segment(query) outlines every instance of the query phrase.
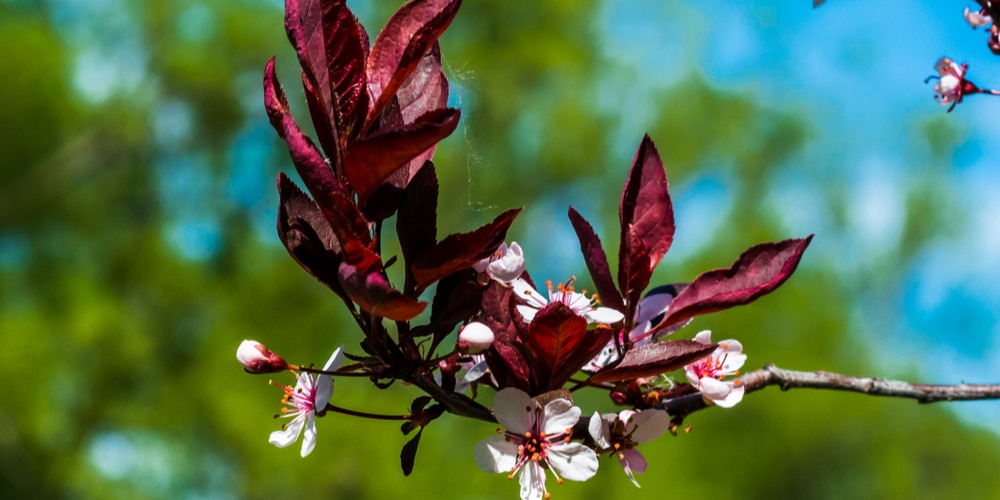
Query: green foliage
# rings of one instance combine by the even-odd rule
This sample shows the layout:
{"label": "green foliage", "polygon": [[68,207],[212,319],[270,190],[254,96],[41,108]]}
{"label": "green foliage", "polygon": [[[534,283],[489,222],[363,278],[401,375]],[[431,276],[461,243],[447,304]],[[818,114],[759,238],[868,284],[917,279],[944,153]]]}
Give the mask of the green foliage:
{"label": "green foliage", "polygon": [[[338,299],[300,270],[278,245],[276,235],[257,231],[259,212],[230,200],[234,137],[245,127],[266,121],[259,105],[259,73],[274,52],[286,72],[294,67],[275,3],[212,1],[135,4],[124,13],[137,27],[149,53],[141,86],[92,103],[71,86],[78,41],[54,28],[52,12],[0,6],[0,40],[7,70],[0,82],[0,125],[0,316],[1,374],[6,381],[0,412],[0,489],[6,497],[171,498],[182,497],[515,498],[517,484],[479,471],[471,460],[473,443],[495,431],[491,425],[445,416],[424,431],[413,476],[402,478],[398,451],[406,440],[396,424],[331,415],[319,420],[318,450],[304,461],[295,449],[278,450],[267,443],[281,391],[241,372],[232,355],[242,338],[256,338],[294,362],[321,362],[337,344],[357,353],[359,337]],[[609,71],[628,70],[603,57],[592,17],[595,3],[552,0],[540,2],[467,2],[442,44],[464,114],[462,128],[441,147],[437,160],[442,186],[442,233],[467,229],[509,206],[570,202],[610,228],[629,159],[615,151],[635,149],[610,143],[628,118],[597,104],[600,79]],[[1000,458],[997,436],[961,426],[947,409],[850,395],[769,388],[730,410],[710,410],[690,417],[691,431],[643,448],[651,465],[639,491],[612,469],[583,484],[551,485],[556,497],[790,497],[794,498],[985,497],[1000,495],[1000,483],[992,470]],[[762,106],[750,94],[725,91],[693,76],[651,98],[658,112],[650,128],[675,188],[706,171],[721,173],[733,200],[723,229],[689,259],[666,258],[657,277],[665,281],[690,280],[699,269],[728,266],[748,244],[792,236],[761,198],[778,175],[811,168],[797,161],[813,136],[808,115]],[[750,306],[699,320],[677,336],[710,327],[718,338],[739,337],[748,349],[751,368],[770,361],[787,368],[888,376],[875,352],[853,331],[866,328],[853,318],[861,282],[814,258],[826,244],[821,233],[797,274],[778,292]],[[942,236],[940,208],[948,203],[931,170],[909,185],[906,224],[900,244],[906,258],[878,264],[892,278],[931,239]],[[418,392],[401,385],[377,392],[366,379],[338,379],[334,397],[338,406],[400,414]],[[178,223],[177,206],[220,223],[221,245],[206,258],[189,258],[177,251],[170,230]],[[170,102],[191,110],[190,131],[166,146],[155,122]],[[935,162],[945,160],[959,134],[939,119],[922,128]],[[273,157],[261,158],[268,194],[257,193],[273,209],[273,174],[292,168],[273,136]],[[536,218],[518,221],[517,236],[533,247],[576,247],[576,241],[546,241]],[[179,156],[204,160],[203,179],[175,180],[186,174],[163,166]],[[580,398],[610,410],[611,404],[592,394]],[[371,18],[395,5],[385,1],[369,13]],[[618,248],[605,230],[605,248]],[[577,276],[587,276],[579,258]]]}

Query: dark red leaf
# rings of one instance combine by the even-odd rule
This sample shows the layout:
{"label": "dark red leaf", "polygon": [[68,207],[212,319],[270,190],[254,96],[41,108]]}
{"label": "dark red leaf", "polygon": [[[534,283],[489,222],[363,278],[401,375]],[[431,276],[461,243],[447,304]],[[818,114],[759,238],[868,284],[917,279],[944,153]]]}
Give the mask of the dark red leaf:
{"label": "dark red leaf", "polygon": [[577,234],[585,261],[596,288],[604,305],[623,312],[625,307],[620,293],[614,283],[608,262],[600,240],[590,224],[571,206],[569,212],[569,217],[574,229]]}
{"label": "dark red leaf", "polygon": [[716,348],[718,344],[704,344],[690,340],[672,340],[661,342],[656,342],[634,348],[625,353],[622,360],[618,365],[601,371],[592,376],[590,381],[596,383],[627,381],[642,377],[652,377],[675,370],[704,357],[712,353]]}
{"label": "dark red leaf", "polygon": [[[438,200],[438,182],[432,162],[426,162],[404,191],[396,223],[396,229],[404,261],[408,264],[413,261],[436,243],[436,211]],[[414,291],[416,284],[407,264],[404,293],[408,294]]]}
{"label": "dark red leaf", "polygon": [[471,232],[450,235],[426,251],[411,264],[411,271],[417,284],[416,291],[418,293],[433,283],[454,272],[469,267],[493,253],[506,238],[506,233],[521,209],[517,208],[508,210],[498,216],[491,222]]}
{"label": "dark red leaf", "polygon": [[390,19],[375,40],[368,62],[368,90],[375,101],[370,110],[366,130],[378,119],[385,106],[420,63],[425,53],[429,50],[457,13],[462,0],[412,0],[401,7]]}
{"label": "dark red leaf", "polygon": [[749,303],[774,290],[787,280],[795,270],[803,253],[809,244],[813,236],[802,239],[791,239],[778,242],[755,245],[744,252],[730,268],[711,270],[700,275],[672,301],[666,316],[652,331],[657,331],[686,320],[695,316]]}
{"label": "dark red leaf", "polygon": [[331,118],[331,112],[322,101],[322,98],[309,80],[306,74],[302,71],[301,76],[307,105],[316,134],[318,142],[326,154],[332,169],[337,177],[343,177],[343,151],[340,140],[340,126],[336,121],[340,118],[334,113]]}
{"label": "dark red leaf", "polygon": [[522,321],[514,316],[513,291],[491,280],[483,293],[480,312],[474,319],[490,327],[494,331],[495,341],[485,355],[486,360],[494,377],[500,387],[515,387],[531,393],[530,370],[527,361],[517,346],[520,342],[521,333],[527,334]]}
{"label": "dark red leaf", "polygon": [[380,271],[372,270],[365,271],[363,267],[349,264],[345,262],[340,265],[339,274],[339,280],[349,297],[365,311],[374,316],[382,317],[395,321],[407,321],[419,315],[426,307],[428,303],[407,297],[397,290],[393,289],[390,283]]}
{"label": "dark red leaf", "polygon": [[345,0],[327,0],[322,2],[325,52],[329,82],[336,98],[337,108],[343,123],[343,135],[348,140],[359,135],[366,119],[369,105],[369,98],[367,90],[366,68],[369,48],[368,36],[363,27],[346,5]]}
{"label": "dark red leaf", "polygon": [[604,325],[600,325],[583,336],[580,342],[567,359],[566,362],[555,371],[552,378],[553,388],[560,387],[575,374],[580,371],[582,367],[600,353],[612,338],[615,330]]}
{"label": "dark red leaf", "polygon": [[415,458],[422,433],[423,428],[421,428],[414,437],[407,442],[403,447],[400,455],[402,471],[405,477],[411,474],[415,464]]}
{"label": "dark red leaf", "polygon": [[285,95],[276,77],[274,69],[274,59],[272,58],[265,67],[264,82],[264,91],[265,107],[270,121],[279,134],[286,142],[295,167],[313,198],[328,218],[335,207],[334,195],[338,195],[347,196],[346,188],[338,178],[312,142],[301,130],[290,113]]}
{"label": "dark red leaf", "polygon": [[278,177],[278,187],[280,199],[277,226],[279,237],[292,257],[299,263],[301,267],[344,299],[349,300],[338,279],[339,266],[342,261],[339,244],[329,224],[316,204],[287,177],[282,172]]}
{"label": "dark red leaf", "polygon": [[330,109],[333,102],[329,79],[323,21],[323,6],[324,0],[285,0],[285,28],[288,38],[296,52],[303,72],[311,85],[321,98],[321,103],[326,109]]}
{"label": "dark red leaf", "polygon": [[[574,357],[575,352],[588,334],[586,319],[578,315],[572,310],[560,302],[553,302],[539,311],[529,326],[529,331],[524,343],[532,358],[532,367],[537,391],[543,392],[561,387],[565,379],[556,378],[556,374],[566,372]],[[583,362],[581,362],[567,377],[579,369]]]}
{"label": "dark red leaf", "polygon": [[[645,287],[653,270],[671,246],[675,228],[672,206],[668,191],[668,183],[662,162],[652,141],[647,133],[643,139],[635,156],[621,197],[620,212],[621,233],[620,248],[619,285],[631,312]],[[633,244],[636,240],[641,243],[643,256],[638,254],[639,248]],[[627,263],[630,267],[622,267],[621,262]],[[641,265],[649,266],[640,270]]]}
{"label": "dark red leaf", "polygon": [[472,269],[466,269],[450,275],[439,281],[432,304],[430,323],[435,331],[435,335],[431,351],[453,330],[455,326],[473,316],[479,311],[483,295],[487,287],[477,283],[477,273]]}
{"label": "dark red leaf", "polygon": [[414,123],[404,125],[400,128],[377,133],[352,144],[345,154],[345,174],[351,186],[358,195],[359,204],[363,204],[368,195],[394,172],[438,142],[452,133],[458,125],[460,114],[458,110],[448,108],[430,112],[418,118]]}

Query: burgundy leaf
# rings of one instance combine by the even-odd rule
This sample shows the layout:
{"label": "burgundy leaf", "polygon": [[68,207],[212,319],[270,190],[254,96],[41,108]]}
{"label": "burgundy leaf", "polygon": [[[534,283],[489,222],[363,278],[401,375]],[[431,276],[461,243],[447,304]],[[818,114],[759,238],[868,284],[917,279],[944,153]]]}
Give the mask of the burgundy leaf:
{"label": "burgundy leaf", "polygon": [[322,1],[324,39],[328,78],[336,99],[337,109],[343,122],[343,135],[349,139],[360,134],[368,113],[369,97],[367,91],[366,64],[368,56],[369,44],[368,36],[363,27],[346,5],[345,0]]}
{"label": "burgundy leaf", "polygon": [[342,261],[339,245],[328,222],[314,202],[304,193],[284,174],[280,173],[278,177],[278,187],[280,200],[277,226],[279,237],[292,257],[299,263],[301,267],[344,299],[349,300],[338,279],[339,266]]}
{"label": "burgundy leaf", "polygon": [[628,243],[622,247],[628,247],[627,253],[622,253],[619,258],[619,283],[626,301],[625,318],[632,318],[643,290],[648,286],[651,275],[650,259],[643,242],[630,227],[623,232],[623,241]]}
{"label": "burgundy leaf", "polygon": [[670,248],[675,230],[672,204],[668,191],[668,183],[662,162],[653,142],[646,134],[635,156],[622,196],[620,210],[620,219],[623,229],[626,225],[632,228],[643,243],[650,257],[650,267],[655,267]]}
{"label": "burgundy leaf", "polygon": [[368,62],[368,90],[375,101],[370,110],[366,130],[377,120],[385,106],[420,63],[424,55],[448,26],[454,17],[462,0],[412,0],[401,7],[390,19],[375,40]]}
{"label": "burgundy leaf", "polygon": [[596,288],[604,305],[623,312],[625,308],[621,295],[615,285],[612,277],[606,255],[603,249],[601,242],[589,222],[572,207],[569,207],[569,218],[577,234],[585,261]]}
{"label": "burgundy leaf", "polygon": [[[409,184],[403,194],[396,223],[396,229],[404,261],[407,265],[413,261],[436,243],[436,211],[438,200],[438,182],[432,162],[427,162]],[[406,272],[404,292],[408,294],[414,290],[416,285],[409,267],[406,265]]]}
{"label": "burgundy leaf", "polygon": [[567,359],[566,362],[555,371],[552,378],[553,388],[560,387],[592,359],[600,353],[612,338],[615,330],[604,325],[600,325],[583,336],[580,342]]}
{"label": "burgundy leaf", "polygon": [[453,330],[455,326],[473,316],[479,311],[483,295],[487,288],[477,282],[477,273],[472,269],[466,269],[450,275],[439,281],[432,304],[430,323],[434,329],[435,335],[431,351]]}
{"label": "burgundy leaf", "polygon": [[416,291],[418,293],[433,283],[454,272],[469,267],[493,253],[506,237],[506,233],[521,209],[508,209],[491,222],[471,232],[450,235],[426,251],[409,266],[417,284]]}
{"label": "burgundy leaf", "polygon": [[[404,123],[411,123],[421,116],[430,111],[447,108],[449,89],[448,81],[441,69],[441,60],[439,43],[435,42],[414,71],[397,92],[397,99],[401,114],[401,118]],[[413,177],[424,162],[432,159],[436,148],[435,144],[410,161],[405,169],[408,175],[407,182]]]}
{"label": "burgundy leaf", "polygon": [[335,208],[334,195],[346,196],[346,189],[312,142],[301,130],[290,113],[285,95],[276,77],[274,69],[274,58],[267,63],[264,76],[264,91],[265,107],[270,121],[279,134],[286,142],[295,167],[310,193],[328,218]]}
{"label": "burgundy leaf", "polygon": [[331,112],[322,101],[322,97],[310,82],[306,74],[302,72],[301,76],[307,105],[316,134],[317,139],[328,158],[335,175],[339,177],[343,177],[343,148],[341,147],[339,131],[341,127],[337,122],[339,119],[337,114],[331,114]]}
{"label": "burgundy leaf", "polygon": [[351,186],[358,195],[359,204],[363,204],[368,195],[394,172],[438,142],[452,133],[457,126],[460,114],[458,110],[447,108],[430,112],[418,118],[414,123],[405,125],[397,129],[380,132],[352,144],[346,153],[345,164],[345,174]]}
{"label": "burgundy leaf", "polygon": [[749,303],[774,290],[787,280],[795,270],[803,253],[809,244],[813,236],[802,239],[790,239],[774,243],[765,243],[753,246],[744,252],[730,268],[711,270],[700,275],[671,302],[666,317],[652,330],[655,332],[686,320],[695,316]]}
{"label": "burgundy leaf", "polygon": [[596,383],[627,381],[642,377],[652,377],[675,370],[704,357],[712,353],[716,348],[718,344],[704,344],[691,340],[671,340],[662,342],[657,342],[634,348],[625,353],[622,360],[618,365],[601,371],[592,376],[590,381]]}
{"label": "burgundy leaf", "polygon": [[481,311],[473,320],[481,322],[493,330],[495,337],[494,343],[485,353],[487,364],[500,387],[516,387],[531,393],[530,370],[527,361],[517,345],[520,343],[521,331],[523,324],[519,317],[515,317],[515,305],[512,300],[513,292],[491,280],[482,294]]}
{"label": "burgundy leaf", "polygon": [[324,0],[285,0],[285,28],[288,38],[296,52],[303,72],[311,85],[317,92],[325,109],[331,109],[333,101],[329,79],[326,45],[323,22],[323,8]]}
{"label": "burgundy leaf", "polygon": [[339,280],[349,297],[365,311],[374,316],[382,317],[395,321],[407,321],[419,315],[426,307],[428,303],[407,297],[397,290],[393,289],[391,285],[382,273],[372,270],[368,272],[361,266],[355,266],[345,262],[340,265],[339,272]]}
{"label": "burgundy leaf", "polygon": [[[565,379],[560,380],[554,376],[558,373],[562,374],[567,371],[566,367],[573,361],[575,352],[588,334],[586,319],[578,315],[570,308],[559,302],[554,302],[544,307],[535,317],[529,326],[528,336],[524,341],[525,346],[531,354],[533,371],[537,391],[543,392],[561,387]],[[565,377],[567,377],[579,369],[583,361]]]}

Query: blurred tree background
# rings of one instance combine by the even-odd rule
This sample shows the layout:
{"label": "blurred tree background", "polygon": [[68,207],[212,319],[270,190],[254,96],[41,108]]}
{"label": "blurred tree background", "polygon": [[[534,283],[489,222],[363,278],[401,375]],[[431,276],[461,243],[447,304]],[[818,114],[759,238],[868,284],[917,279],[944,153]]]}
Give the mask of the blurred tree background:
{"label": "blurred tree background", "polygon": [[[233,353],[243,338],[255,338],[293,361],[320,362],[340,343],[356,353],[360,338],[334,296],[298,268],[281,247],[273,228],[277,199],[272,180],[292,164],[264,116],[260,86],[263,65],[273,54],[300,121],[306,122],[295,58],[283,34],[281,2],[271,0],[132,2],[125,0],[4,0],[0,2],[0,40],[6,63],[0,87],[0,328],[5,394],[0,404],[0,490],[5,498],[449,498],[516,498],[517,484],[479,471],[471,459],[473,445],[495,427],[447,416],[426,429],[412,477],[399,473],[398,452],[405,440],[394,424],[331,415],[319,421],[319,446],[307,459],[268,444],[281,392],[240,370]],[[770,361],[786,368],[929,380],[918,359],[900,359],[894,341],[871,338],[899,321],[912,268],[933,242],[953,240],[969,218],[948,181],[950,166],[968,131],[930,102],[888,131],[910,171],[893,187],[902,207],[897,237],[875,251],[850,243],[858,195],[843,164],[854,158],[823,123],[831,105],[820,92],[808,102],[776,102],[749,85],[721,85],[683,53],[668,53],[683,75],[663,84],[647,80],[633,52],[611,52],[609,38],[629,28],[608,28],[614,2],[543,0],[535,2],[468,1],[442,40],[444,59],[464,122],[435,158],[442,184],[440,234],[467,230],[511,206],[527,206],[511,235],[525,247],[533,275],[560,281],[573,274],[589,281],[565,212],[570,203],[596,223],[607,247],[614,248],[618,198],[631,157],[644,131],[649,131],[666,162],[678,219],[677,243],[657,272],[661,282],[690,280],[701,270],[729,265],[751,243],[819,233],[796,275],[779,291],[753,305],[699,319],[678,336],[712,328],[717,338],[738,337],[748,349],[750,370]],[[735,409],[704,411],[690,418],[691,432],[644,447],[650,466],[637,491],[622,474],[609,469],[587,483],[551,486],[555,498],[618,497],[956,498],[1000,497],[1000,439],[984,427],[963,424],[948,407],[814,391],[783,393],[773,388],[750,396]],[[402,386],[376,392],[365,379],[337,380],[338,405],[378,412],[404,413],[416,391]],[[351,2],[373,38],[398,1]],[[706,20],[684,2],[666,2],[659,13],[679,24]],[[794,217],[819,206],[823,223],[813,227]],[[705,34],[693,29],[680,47],[704,47]],[[580,395],[584,408],[612,407],[598,395]],[[801,4],[789,16],[825,16]],[[918,85],[910,76],[881,85]],[[774,17],[762,16],[760,28],[773,27]],[[677,48],[641,47],[655,54]]]}

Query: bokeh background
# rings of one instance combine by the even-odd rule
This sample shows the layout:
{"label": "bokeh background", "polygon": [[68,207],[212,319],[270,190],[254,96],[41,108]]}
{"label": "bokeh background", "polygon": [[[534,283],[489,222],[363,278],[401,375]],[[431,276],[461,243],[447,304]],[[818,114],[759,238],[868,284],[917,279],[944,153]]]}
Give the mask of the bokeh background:
{"label": "bokeh background", "polygon": [[[592,220],[613,249],[619,193],[634,150],[647,130],[665,159],[677,216],[676,242],[654,278],[662,282],[685,281],[710,268],[728,266],[751,243],[817,234],[798,271],[781,290],[747,307],[697,319],[680,337],[705,329],[744,341],[751,369],[765,364],[943,383],[999,381],[1000,199],[998,99],[974,95],[947,115],[922,80],[942,54],[971,63],[969,78],[982,85],[1000,84],[1000,61],[987,52],[984,32],[971,31],[961,17],[962,2],[833,0],[814,12],[807,1],[724,1],[468,0],[441,43],[462,125],[440,148],[436,161],[442,184],[440,233],[470,230],[510,206],[526,206],[511,234],[526,250],[532,275],[559,281],[573,274],[589,281],[565,212],[570,203]],[[294,55],[283,34],[281,2],[276,0],[0,0],[0,320],[0,494],[6,498],[517,498],[517,484],[479,471],[471,460],[473,443],[495,431],[492,425],[445,417],[426,429],[412,477],[401,477],[397,456],[405,440],[395,424],[330,415],[319,422],[319,446],[309,458],[267,444],[281,392],[243,373],[232,355],[241,339],[256,338],[292,360],[320,362],[340,343],[355,351],[360,338],[334,296],[298,268],[275,237],[275,174],[293,169],[262,111],[261,69],[272,54],[298,114],[306,122]],[[692,432],[643,447],[651,466],[637,491],[611,461],[587,484],[550,485],[555,498],[684,498],[695,495],[714,498],[984,498],[1000,496],[1000,403],[932,405],[835,393],[768,388],[733,409],[701,412],[688,420]],[[402,414],[417,391],[400,385],[378,392],[366,380],[339,380],[335,397],[341,406]],[[400,2],[349,2],[373,36]],[[611,407],[594,395],[579,397],[585,408]]]}

